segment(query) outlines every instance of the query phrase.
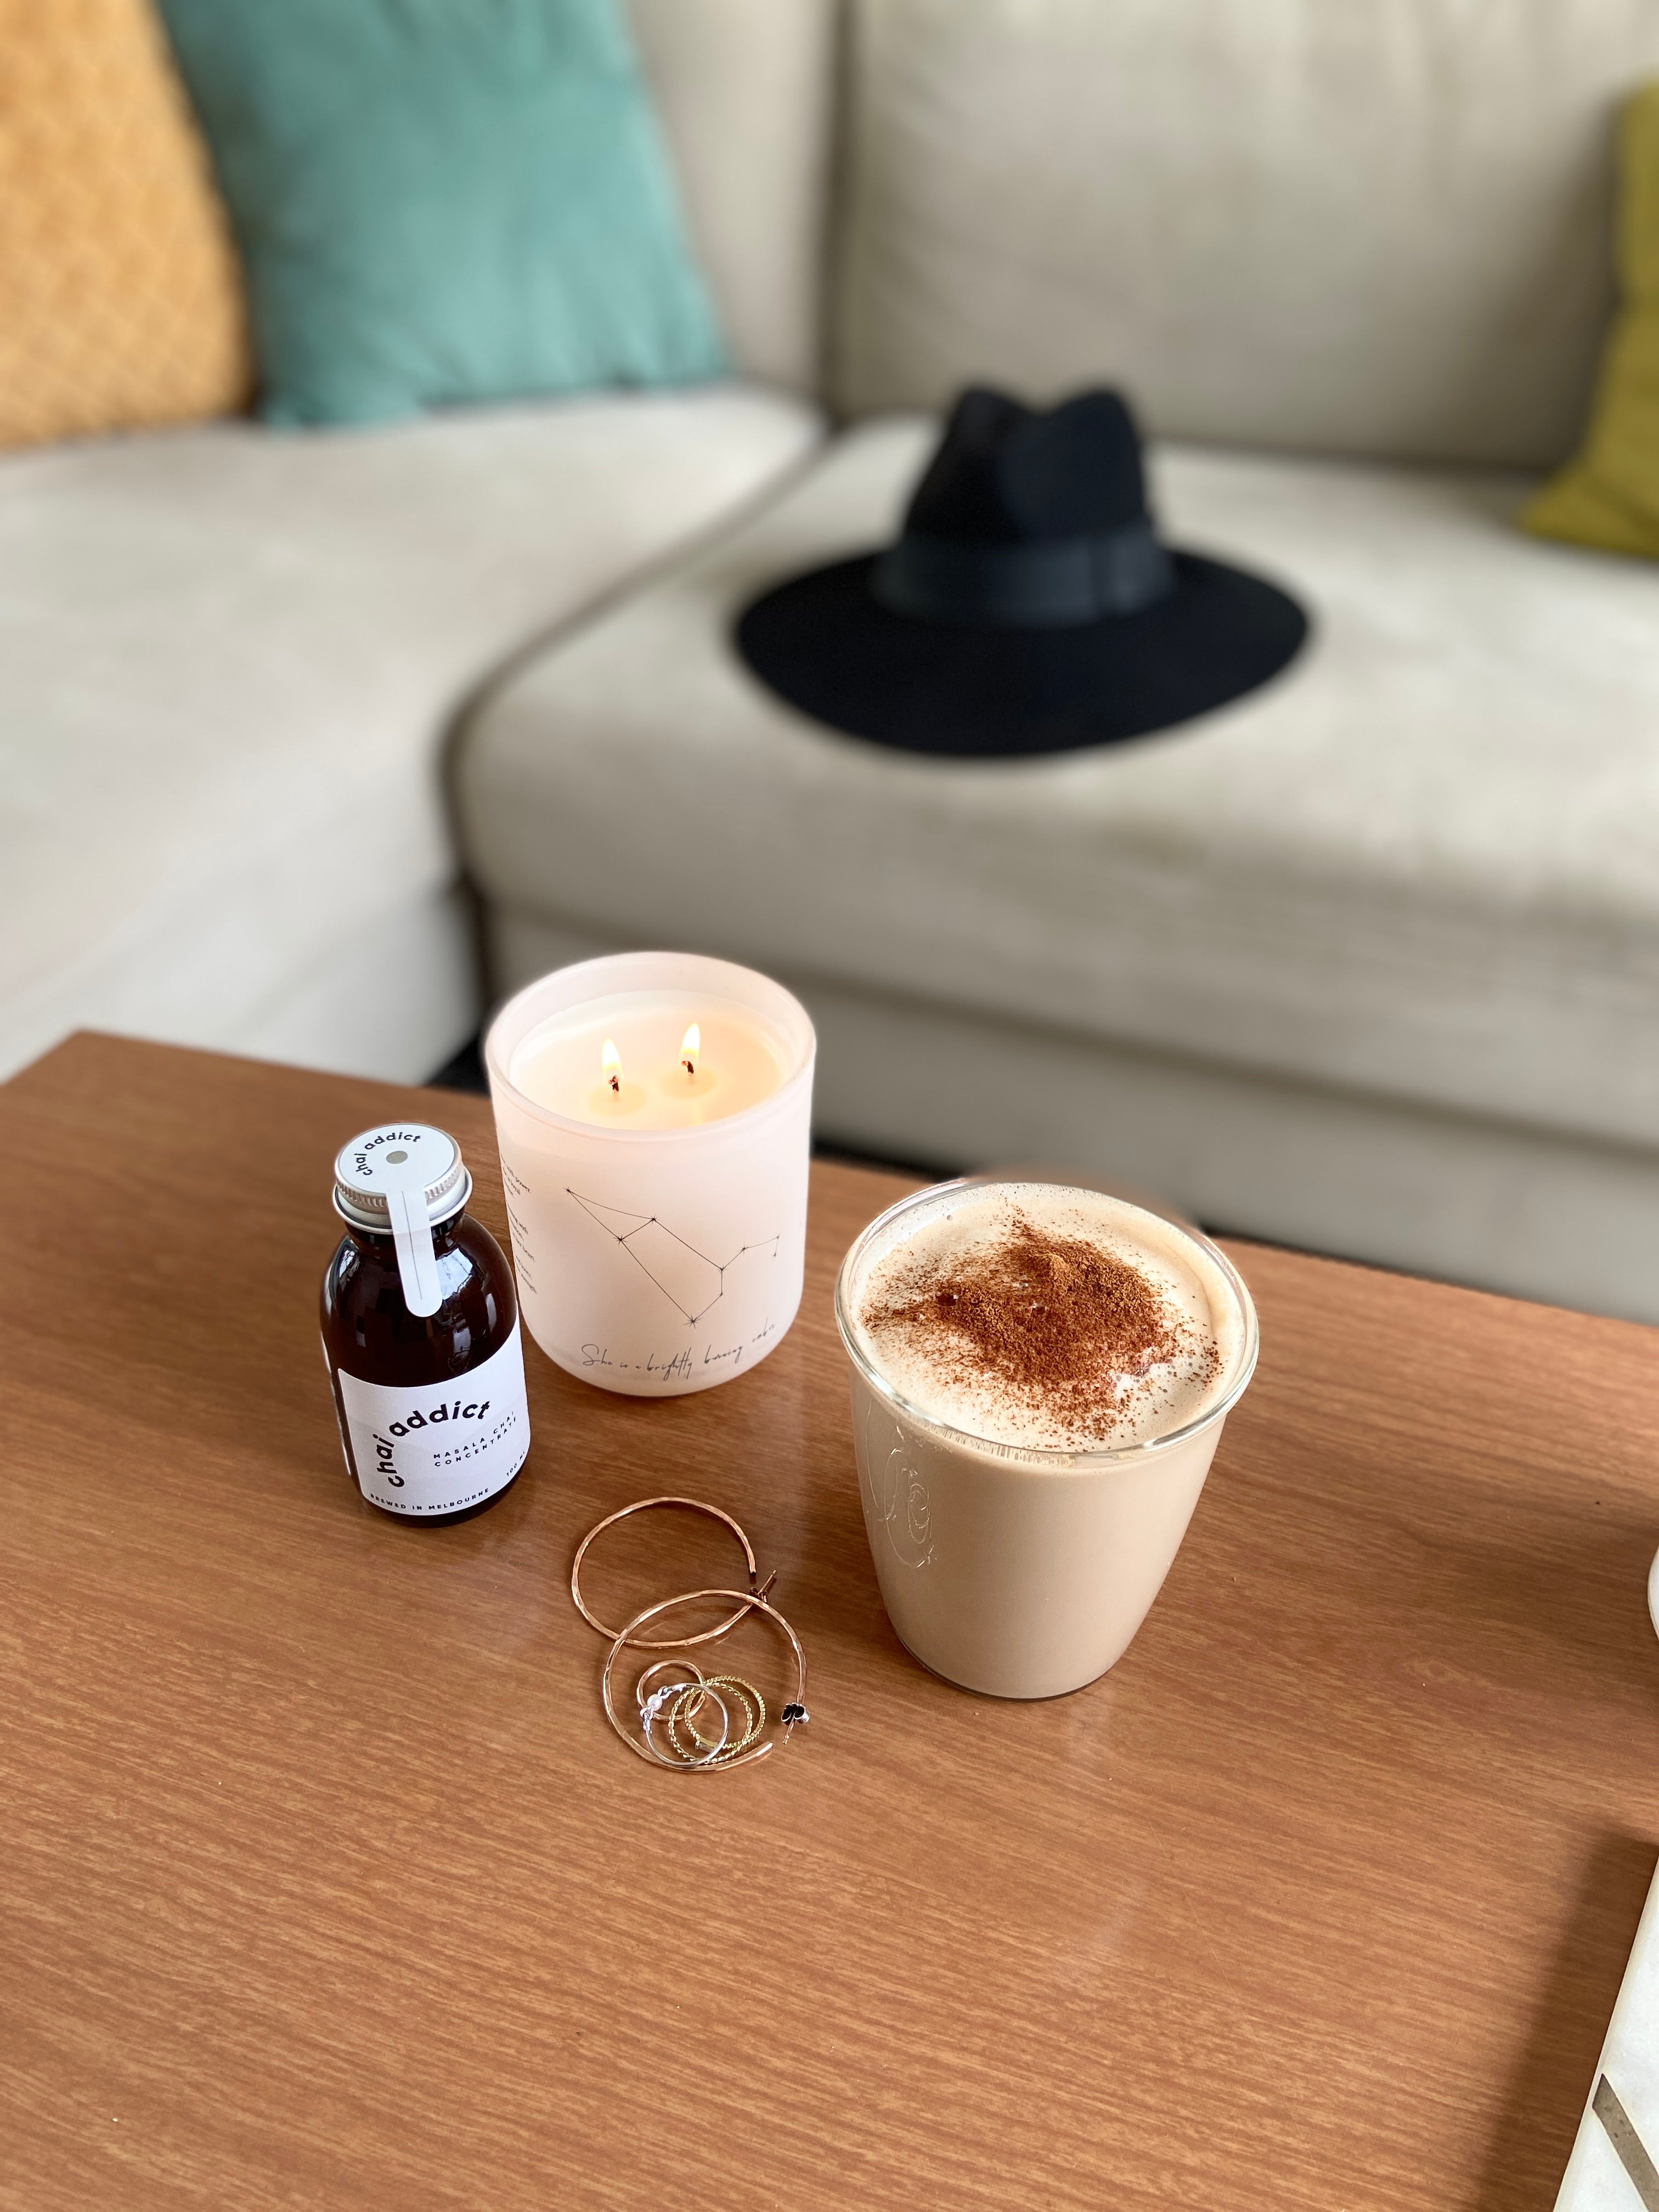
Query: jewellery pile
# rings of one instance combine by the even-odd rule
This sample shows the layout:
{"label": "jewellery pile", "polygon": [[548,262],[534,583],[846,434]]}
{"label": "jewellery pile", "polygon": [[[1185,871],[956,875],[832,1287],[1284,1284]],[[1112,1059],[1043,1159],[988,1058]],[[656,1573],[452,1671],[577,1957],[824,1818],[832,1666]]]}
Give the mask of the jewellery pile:
{"label": "jewellery pile", "polygon": [[[708,1674],[684,1653],[725,1638],[753,1613],[770,1621],[788,1641],[795,1662],[795,1690],[778,1716],[784,1741],[806,1720],[805,1652],[792,1626],[769,1600],[775,1573],[761,1583],[756,1556],[740,1524],[721,1510],[690,1498],[661,1497],[636,1501],[599,1522],[583,1539],[572,1565],[571,1595],[580,1615],[610,1643],[600,1684],[606,1717],[627,1747],[651,1763],[681,1771],[722,1771],[750,1763],[769,1754],[778,1739],[765,1734],[768,1715],[763,1696],[753,1684],[728,1673]],[[634,1514],[659,1507],[700,1512],[720,1521],[735,1534],[745,1554],[749,1589],[707,1589],[686,1592],[643,1608],[619,1632],[598,1620],[583,1600],[579,1583],[582,1562],[591,1545],[604,1531]],[[683,1607],[712,1600],[731,1602],[733,1611],[714,1628],[684,1638],[642,1637],[641,1629]],[[617,1713],[613,1692],[618,1661],[628,1649],[674,1653],[647,1665],[633,1686],[637,1726],[631,1729]]]}
{"label": "jewellery pile", "polygon": [[[759,1737],[766,1718],[764,1699],[753,1685],[732,1675],[706,1676],[690,1659],[654,1662],[635,1684],[635,1697],[641,1711],[645,1741],[654,1747],[653,1729],[660,1718],[677,1759],[681,1764],[713,1765],[731,1762]],[[720,1734],[716,1739],[707,1738],[696,1726],[696,1718],[706,1704],[712,1704],[720,1715]],[[721,1692],[733,1692],[744,1709],[744,1726],[741,1735],[731,1739],[731,1709]],[[689,1668],[692,1680],[672,1682],[647,1692],[651,1678],[662,1672],[678,1673]],[[695,1743],[696,1751],[689,1748],[679,1733],[683,1725]]]}

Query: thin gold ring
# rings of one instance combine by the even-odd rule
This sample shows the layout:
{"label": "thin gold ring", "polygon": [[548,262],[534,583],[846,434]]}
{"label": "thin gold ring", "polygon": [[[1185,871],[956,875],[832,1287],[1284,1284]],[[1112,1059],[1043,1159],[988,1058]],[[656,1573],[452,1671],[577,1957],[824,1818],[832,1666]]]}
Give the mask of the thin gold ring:
{"label": "thin gold ring", "polygon": [[[758,1738],[767,1721],[764,1697],[757,1687],[742,1678],[724,1674],[700,1678],[702,1686],[711,1691],[731,1690],[744,1705],[746,1724],[741,1735],[714,1747],[714,1759],[724,1764],[737,1757]],[[678,1726],[682,1721],[700,1750],[708,1752],[711,1741],[702,1735],[695,1723],[702,1701],[692,1686],[670,1701],[664,1713],[670,1742],[679,1750]]]}
{"label": "thin gold ring", "polygon": [[[641,1712],[644,1712],[649,1694],[646,1686],[653,1676],[672,1669],[683,1662],[672,1659],[664,1659],[652,1663],[641,1674],[635,1685],[635,1698]],[[696,1662],[687,1659],[683,1665],[700,1682],[704,1679]]]}

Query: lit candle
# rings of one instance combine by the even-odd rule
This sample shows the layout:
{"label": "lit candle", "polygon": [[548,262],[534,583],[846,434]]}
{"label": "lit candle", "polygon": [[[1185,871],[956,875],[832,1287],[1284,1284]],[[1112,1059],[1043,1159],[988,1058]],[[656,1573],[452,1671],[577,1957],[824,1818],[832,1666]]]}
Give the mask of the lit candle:
{"label": "lit candle", "polygon": [[507,1075],[529,1101],[574,1119],[606,1127],[660,1130],[693,1127],[740,1113],[772,1095],[787,1079],[790,1066],[789,1042],[775,1028],[744,1004],[708,992],[661,989],[616,994],[553,1013],[530,1030],[514,1048]]}
{"label": "lit candle", "polygon": [[533,1339],[560,1366],[601,1386],[635,1395],[681,1395],[741,1374],[781,1340],[799,1307],[804,1255],[814,1036],[803,1008],[778,984],[733,964],[684,954],[633,954],[585,963],[546,977],[518,994],[490,1024],[486,1052],[524,1322]]}
{"label": "lit candle", "polygon": [[626,1110],[623,1092],[621,1055],[614,1040],[606,1037],[601,1053],[601,1087],[598,1096],[598,1105],[601,1112]]}

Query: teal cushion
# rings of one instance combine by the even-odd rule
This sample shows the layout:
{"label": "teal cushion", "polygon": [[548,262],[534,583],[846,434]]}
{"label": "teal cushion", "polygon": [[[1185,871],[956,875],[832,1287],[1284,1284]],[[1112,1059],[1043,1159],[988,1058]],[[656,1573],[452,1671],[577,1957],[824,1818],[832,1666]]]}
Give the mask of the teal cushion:
{"label": "teal cushion", "polygon": [[708,378],[726,366],[719,330],[685,239],[672,169],[616,0],[162,0],[163,11],[216,163],[246,264],[265,419],[291,424],[391,420],[434,405]]}

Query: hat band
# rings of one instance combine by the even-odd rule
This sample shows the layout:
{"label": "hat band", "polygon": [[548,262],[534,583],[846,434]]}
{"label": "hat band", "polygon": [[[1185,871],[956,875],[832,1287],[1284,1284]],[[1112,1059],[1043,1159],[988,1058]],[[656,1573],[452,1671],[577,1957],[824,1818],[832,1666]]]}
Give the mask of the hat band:
{"label": "hat band", "polygon": [[1134,613],[1167,595],[1176,582],[1172,563],[1146,517],[1111,532],[1019,544],[969,543],[908,532],[878,557],[872,579],[872,592],[882,605],[902,616],[1018,627],[1061,627]]}

